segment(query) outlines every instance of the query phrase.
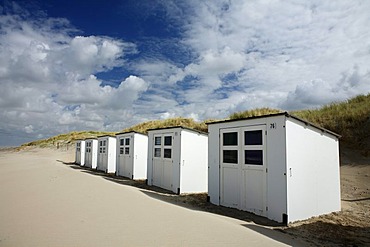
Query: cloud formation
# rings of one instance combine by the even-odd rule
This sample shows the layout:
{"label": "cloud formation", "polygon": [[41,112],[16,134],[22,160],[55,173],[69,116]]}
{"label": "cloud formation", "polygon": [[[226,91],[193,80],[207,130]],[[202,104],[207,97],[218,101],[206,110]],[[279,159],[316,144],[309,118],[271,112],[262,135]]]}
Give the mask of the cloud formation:
{"label": "cloud formation", "polygon": [[[112,37],[84,35],[65,18],[50,18],[44,13],[32,14],[16,4],[9,8],[0,8],[3,13],[0,17],[0,116],[2,120],[0,124],[1,145],[11,145],[64,132],[87,129],[117,131],[142,121],[177,116],[192,117],[198,120],[225,117],[233,112],[259,107],[272,107],[287,110],[318,107],[328,103],[347,99],[356,95],[370,92],[370,28],[370,2],[361,0],[326,2],[313,0],[300,2],[294,1],[267,0],[261,1],[224,0],[208,1],[159,1],[155,2],[159,7],[147,7],[143,1],[139,8],[144,10],[145,21],[161,12],[161,21],[168,21],[168,29],[177,36],[164,38],[154,37],[135,43]],[[116,84],[109,84],[99,77],[99,73],[108,73],[115,69],[124,69],[127,73],[120,78]]]}

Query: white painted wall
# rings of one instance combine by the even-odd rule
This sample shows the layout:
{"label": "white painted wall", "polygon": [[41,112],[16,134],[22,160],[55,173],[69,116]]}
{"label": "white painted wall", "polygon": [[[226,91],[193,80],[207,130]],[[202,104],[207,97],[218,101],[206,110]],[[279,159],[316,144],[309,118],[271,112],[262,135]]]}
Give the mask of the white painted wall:
{"label": "white painted wall", "polygon": [[[97,169],[108,173],[115,173],[116,169],[116,138],[114,137],[108,136],[98,137],[98,156]],[[100,141],[106,141],[106,153],[100,153]]]}
{"label": "white painted wall", "polygon": [[[124,133],[116,135],[116,167],[117,175],[124,176],[125,169],[133,172],[130,178],[135,179],[146,179],[147,175],[147,168],[148,146],[148,136],[146,135],[134,132],[127,132],[129,133]],[[120,138],[130,138],[130,159],[125,159],[124,157],[120,157]],[[121,164],[125,162],[128,164]]]}
{"label": "white painted wall", "polygon": [[[97,163],[98,147],[98,143],[97,139],[86,139],[85,142],[86,142],[85,145],[86,146],[85,150],[87,150],[87,148],[91,148],[90,152],[85,152],[85,166],[94,169],[96,169]],[[88,143],[91,143],[91,147],[88,147]]]}
{"label": "white painted wall", "polygon": [[220,205],[220,144],[220,130],[226,128],[237,128],[265,124],[267,133],[266,140],[267,180],[267,218],[280,222],[283,222],[283,214],[287,214],[290,222],[340,210],[339,150],[338,141],[336,136],[326,133],[315,127],[307,127],[304,122],[282,115],[235,121],[214,123],[208,125],[209,136],[208,143],[208,194],[211,204]]}
{"label": "white painted wall", "polygon": [[219,169],[220,163],[220,152],[219,154],[220,146],[220,141],[219,134],[220,124],[213,124],[208,126],[208,195],[211,203],[216,205],[220,205],[220,167]]}
{"label": "white painted wall", "polygon": [[288,202],[288,221],[290,222],[324,214],[340,210],[340,187],[339,164],[339,146],[337,138],[329,134],[291,118],[288,118],[286,123],[287,137],[287,176]]}
{"label": "white painted wall", "polygon": [[[80,165],[80,166],[84,166],[85,162],[85,141],[83,140],[79,140],[77,141],[76,142],[76,163]],[[77,146],[77,145],[79,144],[80,145],[79,150]]]}
{"label": "white painted wall", "polygon": [[173,135],[172,146],[172,160],[173,164],[172,168],[172,192],[177,193],[180,189],[180,193],[199,192],[205,192],[207,189],[207,135],[199,135],[199,133],[195,131],[189,130],[179,127],[174,128],[169,128],[153,130],[148,131],[148,148],[147,173],[148,185],[153,185],[152,179],[153,173],[153,162],[154,136],[157,134],[165,134]]}
{"label": "white painted wall", "polygon": [[134,136],[134,158],[133,156],[134,162],[134,168],[133,166],[134,174],[134,179],[146,179],[147,177],[147,167],[148,147],[148,136],[137,133],[135,133]]}
{"label": "white painted wall", "polygon": [[268,209],[266,213],[268,218],[279,222],[283,221],[282,215],[287,213],[286,204],[287,206],[286,185],[286,168],[285,129],[285,116],[278,116],[274,117],[264,118],[266,122],[267,136],[266,159],[267,157],[267,205]]}
{"label": "white painted wall", "polygon": [[208,153],[207,155],[208,147],[208,136],[203,134],[197,133],[192,132],[184,128],[181,132],[181,145],[180,172],[180,193],[207,192],[208,184]]}

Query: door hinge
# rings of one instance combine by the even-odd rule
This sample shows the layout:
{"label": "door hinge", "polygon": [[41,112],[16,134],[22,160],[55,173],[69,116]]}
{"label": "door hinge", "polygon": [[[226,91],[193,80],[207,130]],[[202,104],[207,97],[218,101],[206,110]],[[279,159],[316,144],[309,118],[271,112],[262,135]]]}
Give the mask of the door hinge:
{"label": "door hinge", "polygon": [[267,130],[265,130],[265,135],[267,135]]}
{"label": "door hinge", "polygon": [[268,207],[266,205],[266,211],[268,211]]}
{"label": "door hinge", "polygon": [[268,173],[268,168],[266,168],[266,173]]}

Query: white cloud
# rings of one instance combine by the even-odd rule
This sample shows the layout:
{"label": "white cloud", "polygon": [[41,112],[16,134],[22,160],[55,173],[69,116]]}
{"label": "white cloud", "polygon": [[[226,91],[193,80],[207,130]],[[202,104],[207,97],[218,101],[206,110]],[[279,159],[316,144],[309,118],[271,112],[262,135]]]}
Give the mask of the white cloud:
{"label": "white cloud", "polygon": [[[20,138],[24,141],[78,129],[109,130],[118,130],[125,126],[121,119],[132,111],[133,103],[148,86],[143,79],[133,76],[124,79],[119,87],[101,86],[102,81],[94,75],[98,72],[108,71],[115,67],[124,66],[124,55],[137,52],[134,44],[108,37],[92,36],[72,36],[76,31],[67,20],[46,18],[26,19],[23,14],[0,15],[0,81],[1,85],[0,96],[1,118],[0,129],[10,133],[19,132]],[[12,143],[11,136],[4,140],[0,144]],[[20,7],[18,11],[23,12]]]}
{"label": "white cloud", "polygon": [[[165,10],[171,29],[181,28],[181,36],[173,40],[167,39],[160,44],[158,38],[148,41],[147,51],[140,51],[136,45],[122,40],[103,36],[84,36],[64,18],[34,17],[18,6],[15,13],[0,15],[0,121],[0,131],[20,132],[18,139],[31,140],[40,136],[45,137],[62,132],[86,129],[118,131],[125,127],[144,121],[175,116],[193,117],[199,120],[227,117],[231,112],[260,107],[280,107],[285,109],[308,108],[317,107],[332,101],[344,100],[355,95],[370,92],[370,30],[367,26],[370,22],[370,2],[361,0],[326,2],[313,0],[300,2],[275,0],[255,1],[232,0],[170,2],[157,0],[158,6],[147,6],[145,14],[150,15],[158,9]],[[99,72],[107,72],[122,67],[136,76],[125,76],[116,87],[106,85],[99,76]],[[156,55],[164,47],[168,48],[166,52],[173,55],[168,57],[163,53]],[[127,55],[135,53],[135,60],[129,60]]]}

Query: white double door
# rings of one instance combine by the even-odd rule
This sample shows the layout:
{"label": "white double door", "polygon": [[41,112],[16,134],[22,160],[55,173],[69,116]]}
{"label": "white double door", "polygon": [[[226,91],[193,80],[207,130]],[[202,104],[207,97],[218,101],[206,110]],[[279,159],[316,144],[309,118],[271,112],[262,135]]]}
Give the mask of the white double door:
{"label": "white double door", "polygon": [[120,175],[131,179],[135,178],[133,176],[133,140],[132,136],[128,136],[120,138],[118,145],[119,145],[118,164],[117,171],[118,175]]}
{"label": "white double door", "polygon": [[169,190],[173,191],[173,137],[173,133],[166,133],[154,135],[153,160],[153,172],[152,176],[153,182],[152,180],[153,185]]}
{"label": "white double door", "polygon": [[224,129],[220,129],[220,191],[221,189],[220,201],[221,205],[236,208],[254,213],[258,215],[266,216],[266,198],[267,192],[266,175],[267,171],[266,160],[266,129],[265,125],[256,125],[258,126]]}

